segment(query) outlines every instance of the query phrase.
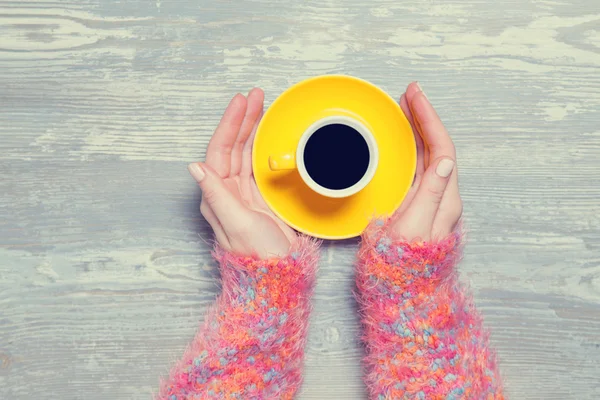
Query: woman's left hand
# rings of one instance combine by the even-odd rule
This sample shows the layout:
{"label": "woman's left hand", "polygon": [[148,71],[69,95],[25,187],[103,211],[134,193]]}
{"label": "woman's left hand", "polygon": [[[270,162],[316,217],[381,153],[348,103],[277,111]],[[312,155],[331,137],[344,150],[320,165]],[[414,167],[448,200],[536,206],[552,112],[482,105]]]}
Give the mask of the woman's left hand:
{"label": "woman's left hand", "polygon": [[402,204],[392,218],[388,226],[391,234],[409,241],[415,240],[426,241],[434,239],[442,239],[452,232],[461,218],[463,208],[458,185],[458,175],[456,165],[456,153],[454,145],[447,131],[435,110],[418,84],[414,82],[408,86],[400,101],[400,105],[411,125],[417,144],[417,165],[414,183]]}
{"label": "woman's left hand", "polygon": [[263,112],[264,92],[256,87],[246,97],[240,94],[233,97],[212,137],[208,146],[205,163],[191,163],[188,169],[201,188],[203,193],[200,209],[202,214],[214,230],[217,242],[225,249],[240,255],[257,255],[262,258],[286,255],[296,238],[295,232],[270,211],[259,192],[253,175],[252,164],[252,147],[255,133]]}

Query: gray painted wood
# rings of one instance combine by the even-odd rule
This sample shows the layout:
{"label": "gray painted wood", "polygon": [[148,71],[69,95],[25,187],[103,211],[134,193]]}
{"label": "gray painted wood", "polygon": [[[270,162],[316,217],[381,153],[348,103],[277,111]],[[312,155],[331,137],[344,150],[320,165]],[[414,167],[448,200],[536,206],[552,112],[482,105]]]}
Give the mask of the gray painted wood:
{"label": "gray painted wood", "polygon": [[[203,158],[208,139],[231,95],[256,85],[265,88],[268,103],[293,82],[318,74],[345,73],[371,80],[398,98],[408,81],[418,78],[452,133],[458,149],[469,242],[461,276],[471,284],[498,351],[509,396],[515,399],[596,399],[600,397],[600,116],[600,12],[597,1],[512,0],[296,1],[0,0],[0,399],[149,399],[159,380],[193,336],[199,320],[218,291],[215,266],[209,255],[210,231],[198,212],[199,192],[186,170],[186,163]],[[355,240],[324,245],[301,399],[364,399],[355,305],[352,296]]]}

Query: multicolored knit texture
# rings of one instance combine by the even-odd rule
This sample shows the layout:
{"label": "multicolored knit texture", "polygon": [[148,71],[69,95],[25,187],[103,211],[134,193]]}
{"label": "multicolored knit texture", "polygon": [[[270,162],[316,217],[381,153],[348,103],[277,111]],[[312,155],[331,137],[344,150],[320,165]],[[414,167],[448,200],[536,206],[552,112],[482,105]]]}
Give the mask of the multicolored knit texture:
{"label": "multicolored knit texture", "polygon": [[262,260],[255,257],[239,257],[219,249],[215,250],[215,257],[220,262],[223,285],[223,291],[209,313],[183,358],[173,369],[168,380],[162,384],[158,400],[225,399],[261,400],[274,399],[292,399],[301,384],[304,349],[307,336],[311,294],[314,286],[318,256],[318,242],[300,236],[287,257]]}
{"label": "multicolored knit texture", "polygon": [[361,307],[362,322],[364,327],[363,336],[367,354],[365,361],[367,383],[371,399],[484,400],[504,399],[494,355],[488,346],[488,335],[470,297],[458,282],[454,269],[461,256],[461,235],[455,232],[443,240],[428,242],[409,242],[391,238],[386,233],[387,221],[377,220],[366,231],[360,252],[357,273],[357,297]]}

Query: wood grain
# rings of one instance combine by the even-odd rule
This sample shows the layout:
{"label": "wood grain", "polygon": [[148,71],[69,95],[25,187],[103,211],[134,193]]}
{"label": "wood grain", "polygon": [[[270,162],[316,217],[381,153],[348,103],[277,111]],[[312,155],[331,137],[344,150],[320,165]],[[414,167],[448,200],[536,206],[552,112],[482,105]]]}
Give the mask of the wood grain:
{"label": "wood grain", "polygon": [[[268,103],[292,83],[317,74],[346,73],[372,81],[398,98],[407,83],[418,78],[456,140],[469,241],[461,276],[471,284],[499,354],[509,396],[515,399],[598,399],[600,395],[600,11],[596,0],[555,1],[551,0],[345,1],[215,1],[0,0],[0,399],[149,399],[159,380],[192,337],[204,311],[219,291],[210,249],[211,232],[197,211],[200,195],[184,166],[203,157],[210,135],[231,95],[258,86],[265,88]],[[366,395],[361,381],[359,332],[352,294],[355,240],[324,245],[301,399],[365,399]]]}

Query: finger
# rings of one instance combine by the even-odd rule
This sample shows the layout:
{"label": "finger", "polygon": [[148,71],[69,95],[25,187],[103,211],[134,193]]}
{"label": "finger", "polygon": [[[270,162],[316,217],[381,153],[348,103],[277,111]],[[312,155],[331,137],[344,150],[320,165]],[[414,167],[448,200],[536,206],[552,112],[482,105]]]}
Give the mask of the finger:
{"label": "finger", "polygon": [[444,237],[450,234],[454,230],[462,215],[463,209],[462,201],[459,193],[458,178],[458,169],[455,167],[441,202],[432,227],[432,234],[436,237]]}
{"label": "finger", "polygon": [[253,147],[256,134],[258,127],[264,113],[265,112],[261,112],[253,129],[250,136],[246,142],[243,152],[242,159],[242,169],[240,173],[242,175],[249,176],[253,176],[253,156],[252,158],[253,151]]}
{"label": "finger", "polygon": [[244,176],[250,176],[253,174],[252,159],[252,155],[253,145],[257,130],[259,124],[262,118],[264,110],[264,94],[263,96],[263,102],[261,106],[260,112],[257,117],[249,137],[247,139],[243,149],[242,160],[242,165],[240,174]]}
{"label": "finger", "polygon": [[419,85],[418,82],[411,82],[407,87],[406,91],[406,95],[407,101],[410,104],[416,94],[422,91],[422,90]]}
{"label": "finger", "polygon": [[207,202],[203,198],[200,208],[201,213],[205,219],[209,224],[213,230],[216,239],[220,246],[225,249],[229,250],[231,247],[230,243],[220,222]]}
{"label": "finger", "polygon": [[410,205],[406,211],[398,221],[403,236],[410,234],[419,236],[424,240],[429,240],[435,217],[454,168],[455,164],[454,160],[449,158],[442,158],[435,161],[425,173],[422,181]]}
{"label": "finger", "polygon": [[207,164],[193,163],[188,166],[190,172],[201,188],[203,193],[203,199],[209,205],[223,227],[225,234],[229,237],[238,231],[241,226],[247,226],[248,209],[229,191],[221,177],[211,168]]}
{"label": "finger", "polygon": [[206,164],[216,171],[222,177],[228,177],[231,164],[231,154],[246,112],[247,102],[245,97],[240,94],[236,94],[230,102],[223,115],[208,145],[206,156]]}
{"label": "finger", "polygon": [[229,175],[232,176],[236,176],[241,172],[243,160],[243,152],[245,145],[251,134],[263,109],[264,95],[263,91],[258,88],[254,88],[249,92],[247,99],[247,109],[237,137],[233,146],[231,157],[231,169]]}
{"label": "finger", "polygon": [[443,157],[448,157],[456,160],[455,147],[446,129],[435,110],[423,92],[418,92],[413,97],[411,105],[411,110],[415,119],[418,124],[425,143],[428,146],[430,154],[430,160],[434,160]]}
{"label": "finger", "polygon": [[414,180],[412,185],[399,208],[395,212],[392,217],[393,220],[399,218],[411,203],[424,171],[423,149],[423,142],[415,124],[415,122],[408,104],[406,93],[401,96],[400,102],[400,106],[407,118],[411,126],[415,139],[417,151],[417,165]]}
{"label": "finger", "polygon": [[407,101],[406,94],[402,94],[400,101],[400,105],[408,120],[411,126],[415,138],[417,153],[417,165],[413,185],[419,183],[423,173],[425,169],[424,164],[424,146],[423,141],[419,132],[415,124],[415,122],[411,112]]}
{"label": "finger", "polygon": [[423,155],[423,159],[424,169],[428,169],[430,162],[430,154],[429,149],[427,143],[424,138],[421,127],[412,110],[412,104],[413,100],[418,93],[422,92],[422,90],[418,83],[419,82],[413,82],[408,85],[406,93],[407,102],[413,114],[414,124],[423,142],[423,149],[424,147]]}

